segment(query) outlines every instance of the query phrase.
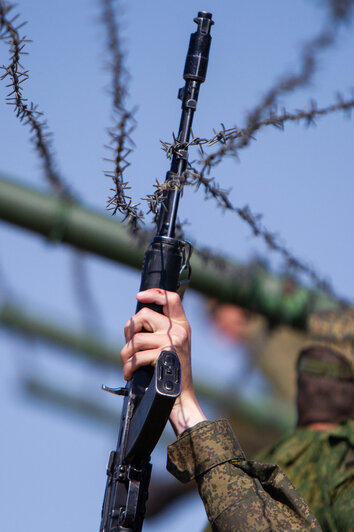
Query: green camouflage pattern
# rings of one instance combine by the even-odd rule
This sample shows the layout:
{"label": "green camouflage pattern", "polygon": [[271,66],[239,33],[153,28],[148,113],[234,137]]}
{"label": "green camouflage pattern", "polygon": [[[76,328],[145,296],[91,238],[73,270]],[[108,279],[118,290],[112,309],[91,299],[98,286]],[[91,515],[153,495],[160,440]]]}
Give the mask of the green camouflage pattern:
{"label": "green camouflage pattern", "polygon": [[317,518],[324,532],[345,532],[354,531],[354,492],[353,488],[354,472],[354,420],[348,420],[339,424],[335,428],[325,432],[316,431],[305,428],[298,428],[289,435],[285,436],[275,444],[258,455],[257,459],[267,462],[276,463],[281,467],[303,497]]}
{"label": "green camouflage pattern", "polygon": [[334,341],[350,340],[354,343],[354,308],[352,307],[334,310],[324,311],[310,315],[308,322],[308,331],[311,335],[325,340]]}
{"label": "green camouflage pattern", "polygon": [[314,516],[301,496],[278,466],[247,460],[226,419],[213,422],[205,421],[183,432],[175,443],[169,446],[167,469],[177,478],[183,482],[195,479],[210,522],[214,532],[287,531],[321,531],[320,527]]}
{"label": "green camouflage pattern", "polygon": [[340,360],[325,361],[318,358],[312,358],[312,356],[306,356],[306,350],[301,352],[301,355],[298,360],[297,367],[297,373],[308,373],[314,375],[327,376],[339,380],[354,380],[354,374],[353,369],[344,359]]}
{"label": "green camouflage pattern", "polygon": [[354,372],[354,307],[349,307],[340,309],[320,312],[310,315],[307,325],[307,329],[309,336],[309,341],[306,346],[319,345],[323,345],[341,353],[347,360],[350,364]]}

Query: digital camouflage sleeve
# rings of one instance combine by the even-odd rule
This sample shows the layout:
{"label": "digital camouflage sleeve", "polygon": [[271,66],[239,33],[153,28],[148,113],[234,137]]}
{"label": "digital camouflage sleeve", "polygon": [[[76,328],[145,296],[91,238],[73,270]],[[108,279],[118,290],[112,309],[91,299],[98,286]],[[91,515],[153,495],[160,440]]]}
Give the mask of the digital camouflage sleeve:
{"label": "digital camouflage sleeve", "polygon": [[300,531],[304,530],[321,531],[319,524],[307,505],[283,472],[278,466],[247,460],[226,419],[213,422],[204,421],[183,432],[175,443],[169,446],[167,469],[178,479],[183,482],[195,479],[209,519],[214,532],[284,531]]}

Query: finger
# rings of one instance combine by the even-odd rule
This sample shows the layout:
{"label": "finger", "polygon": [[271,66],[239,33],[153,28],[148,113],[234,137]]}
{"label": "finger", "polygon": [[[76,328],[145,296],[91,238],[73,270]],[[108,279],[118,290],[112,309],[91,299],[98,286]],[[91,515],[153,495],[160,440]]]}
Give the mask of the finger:
{"label": "finger", "polygon": [[161,349],[153,349],[153,350],[135,353],[131,358],[124,363],[123,368],[123,372],[125,380],[130,380],[137,369],[143,366],[151,365],[155,365],[155,363],[161,352]]}
{"label": "finger", "polygon": [[136,353],[142,351],[158,348],[162,349],[166,349],[166,346],[171,347],[171,338],[167,334],[159,333],[138,333],[133,336],[131,340],[127,342],[121,351],[121,356],[123,364]]}
{"label": "finger", "polygon": [[165,321],[169,319],[165,316],[150,309],[145,307],[134,316],[127,322],[124,328],[124,332],[126,341],[130,341],[135,334],[143,330],[150,332],[155,332],[164,328],[169,325]]}
{"label": "finger", "polygon": [[146,303],[155,303],[163,307],[164,315],[176,321],[185,321],[187,320],[185,315],[180,297],[177,293],[168,291],[161,289],[157,288],[153,288],[145,291],[139,292],[136,296],[139,302]]}

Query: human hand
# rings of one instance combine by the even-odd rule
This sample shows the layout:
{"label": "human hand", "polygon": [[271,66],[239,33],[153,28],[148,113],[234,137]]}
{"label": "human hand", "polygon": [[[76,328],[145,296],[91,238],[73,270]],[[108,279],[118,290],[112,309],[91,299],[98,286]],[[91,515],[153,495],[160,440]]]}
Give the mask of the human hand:
{"label": "human hand", "polygon": [[121,352],[125,380],[130,380],[137,369],[145,365],[154,365],[162,350],[172,350],[176,352],[180,360],[182,368],[181,395],[176,401],[170,416],[170,420],[177,435],[187,428],[202,420],[206,419],[195,396],[192,378],[191,363],[191,329],[184,312],[180,297],[175,293],[156,288],[137,293],[138,302],[149,304],[153,303],[162,306],[164,315],[144,307],[127,322],[124,329],[126,343]]}

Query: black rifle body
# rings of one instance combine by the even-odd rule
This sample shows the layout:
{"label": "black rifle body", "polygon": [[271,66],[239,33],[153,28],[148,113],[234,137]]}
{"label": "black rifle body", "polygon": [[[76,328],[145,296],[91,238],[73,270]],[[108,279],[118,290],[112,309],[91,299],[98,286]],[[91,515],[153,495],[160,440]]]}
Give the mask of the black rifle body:
{"label": "black rifle body", "polygon": [[[150,456],[166,424],[175,400],[180,393],[181,379],[181,369],[177,354],[171,351],[163,351],[157,361],[155,369],[151,366],[141,368],[135,372],[130,382],[123,388],[113,389],[102,387],[107,391],[124,396],[124,401],[116,451],[111,452],[107,469],[107,481],[102,510],[100,532],[140,532],[142,529],[151,471]],[[175,292],[179,291],[181,272],[185,269],[190,273],[189,259],[191,252],[190,244],[175,237],[177,211],[183,179],[183,174],[187,167],[188,146],[193,118],[197,102],[200,84],[205,80],[211,39],[210,28],[213,23],[210,13],[200,12],[194,20],[198,25],[197,31],[191,35],[184,72],[185,86],[179,92],[178,96],[182,101],[182,113],[177,140],[180,148],[174,151],[170,170],[166,176],[167,180],[178,178],[180,185],[168,191],[159,212],[157,233],[145,253],[140,289],[159,288]],[[144,305],[158,312],[162,313],[162,307],[155,305]],[[145,306],[138,303],[136,312]]]}

